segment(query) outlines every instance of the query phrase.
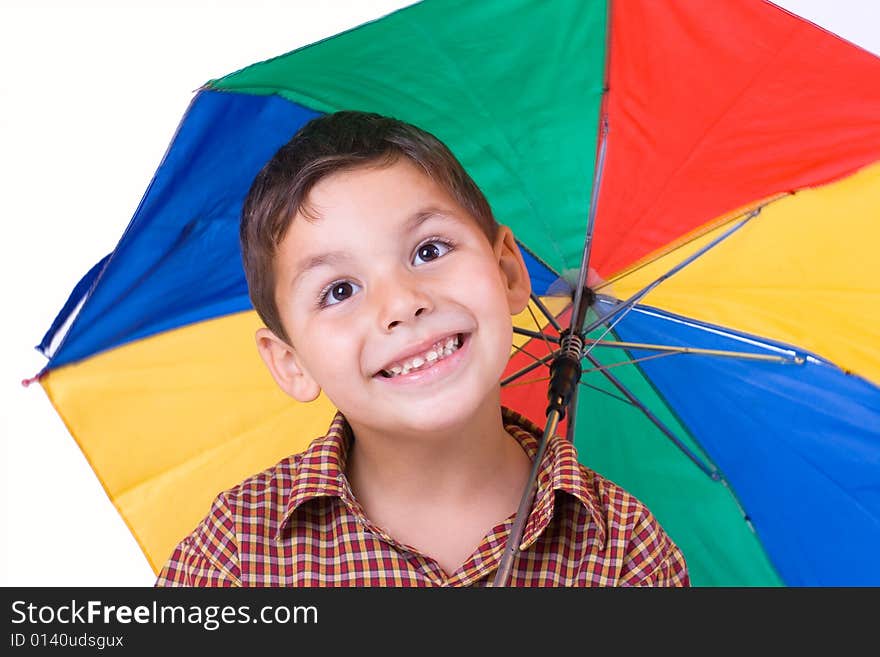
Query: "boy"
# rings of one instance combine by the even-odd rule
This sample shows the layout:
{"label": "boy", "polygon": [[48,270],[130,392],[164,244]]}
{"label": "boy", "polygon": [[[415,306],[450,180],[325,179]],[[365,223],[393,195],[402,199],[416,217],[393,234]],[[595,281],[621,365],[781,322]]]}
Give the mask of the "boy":
{"label": "boy", "polygon": [[[265,166],[254,182],[244,205],[241,229],[242,252],[251,299],[266,327],[256,331],[257,349],[279,387],[299,402],[313,401],[322,390],[339,410],[327,434],[313,441],[309,448],[219,495],[206,519],[179,545],[158,577],[157,585],[228,586],[484,586],[492,582],[543,431],[528,420],[500,406],[500,378],[510,355],[513,315],[525,310],[530,294],[529,275],[509,227],[496,224],[486,199],[449,150],[433,136],[403,122],[363,112],[340,112],[312,120]],[[683,556],[642,503],[578,463],[574,446],[556,436],[545,451],[533,508],[511,575],[510,585],[689,585]]]}

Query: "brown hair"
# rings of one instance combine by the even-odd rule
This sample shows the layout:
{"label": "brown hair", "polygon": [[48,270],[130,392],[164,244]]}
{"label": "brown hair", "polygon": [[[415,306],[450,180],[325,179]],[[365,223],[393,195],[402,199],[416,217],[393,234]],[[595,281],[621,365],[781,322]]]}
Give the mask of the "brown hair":
{"label": "brown hair", "polygon": [[277,250],[297,212],[308,216],[307,197],[313,186],[323,178],[333,173],[368,165],[388,166],[403,156],[419,166],[472,216],[492,243],[499,229],[486,198],[449,149],[433,135],[406,122],[372,113],[341,111],[313,119],[304,125],[287,144],[281,147],[255,178],[244,202],[240,232],[242,258],[252,304],[267,327],[280,338],[291,343],[280,320],[275,297],[274,260]]}

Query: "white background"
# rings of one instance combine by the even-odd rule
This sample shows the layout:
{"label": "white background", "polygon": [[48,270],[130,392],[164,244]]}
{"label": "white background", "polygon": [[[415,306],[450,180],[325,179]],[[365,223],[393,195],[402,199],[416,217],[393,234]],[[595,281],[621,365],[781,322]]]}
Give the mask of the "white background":
{"label": "white background", "polygon": [[[3,315],[0,319],[0,434],[2,445],[0,585],[41,586],[150,586],[155,578],[147,562],[39,385],[23,388],[19,382],[36,374],[46,362],[34,349],[80,277],[115,246],[164,153],[197,87],[206,81],[370,20],[410,3],[405,1],[309,0],[206,0],[98,1],[4,0],[0,12],[0,240],[4,253],[0,261]],[[875,53],[880,53],[880,3],[869,0],[787,0],[777,3]]]}

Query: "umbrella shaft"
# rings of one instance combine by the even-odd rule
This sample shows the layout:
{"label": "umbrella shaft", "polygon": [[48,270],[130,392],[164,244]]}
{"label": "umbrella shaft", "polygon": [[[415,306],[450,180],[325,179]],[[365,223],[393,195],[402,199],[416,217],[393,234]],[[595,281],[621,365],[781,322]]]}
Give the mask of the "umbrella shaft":
{"label": "umbrella shaft", "polygon": [[503,587],[508,585],[512,564],[521,542],[524,528],[530,514],[537,486],[538,475],[545,450],[551,436],[555,434],[560,417],[559,413],[554,410],[548,414],[546,426],[533,462],[529,480],[524,490],[508,540],[492,585],[496,587]]}
{"label": "umbrella shaft", "polygon": [[601,137],[592,188],[590,205],[588,213],[587,226],[581,264],[573,302],[573,311],[571,325],[572,331],[580,333],[582,328],[587,309],[594,299],[585,299],[584,295],[589,266],[598,200],[604,168],[605,159],[607,148],[608,122],[607,115],[602,118]]}

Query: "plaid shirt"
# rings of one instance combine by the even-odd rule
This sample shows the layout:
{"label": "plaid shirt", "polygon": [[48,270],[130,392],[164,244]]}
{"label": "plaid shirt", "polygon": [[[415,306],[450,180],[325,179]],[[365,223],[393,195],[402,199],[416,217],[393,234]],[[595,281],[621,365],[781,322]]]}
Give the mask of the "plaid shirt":
{"label": "plaid shirt", "polygon": [[[326,435],[313,441],[305,452],[290,457],[218,496],[204,521],[178,545],[157,578],[156,586],[488,586],[497,570],[514,517],[493,527],[473,553],[455,572],[447,575],[431,557],[399,542],[369,520],[354,497],[344,474],[347,451],[351,441],[350,426],[338,412]],[[579,463],[574,446],[558,435],[549,442],[540,471],[538,490],[511,573],[511,586],[689,586],[684,557],[643,503]],[[516,412],[502,408],[504,426],[531,458],[535,456],[542,430]]]}

